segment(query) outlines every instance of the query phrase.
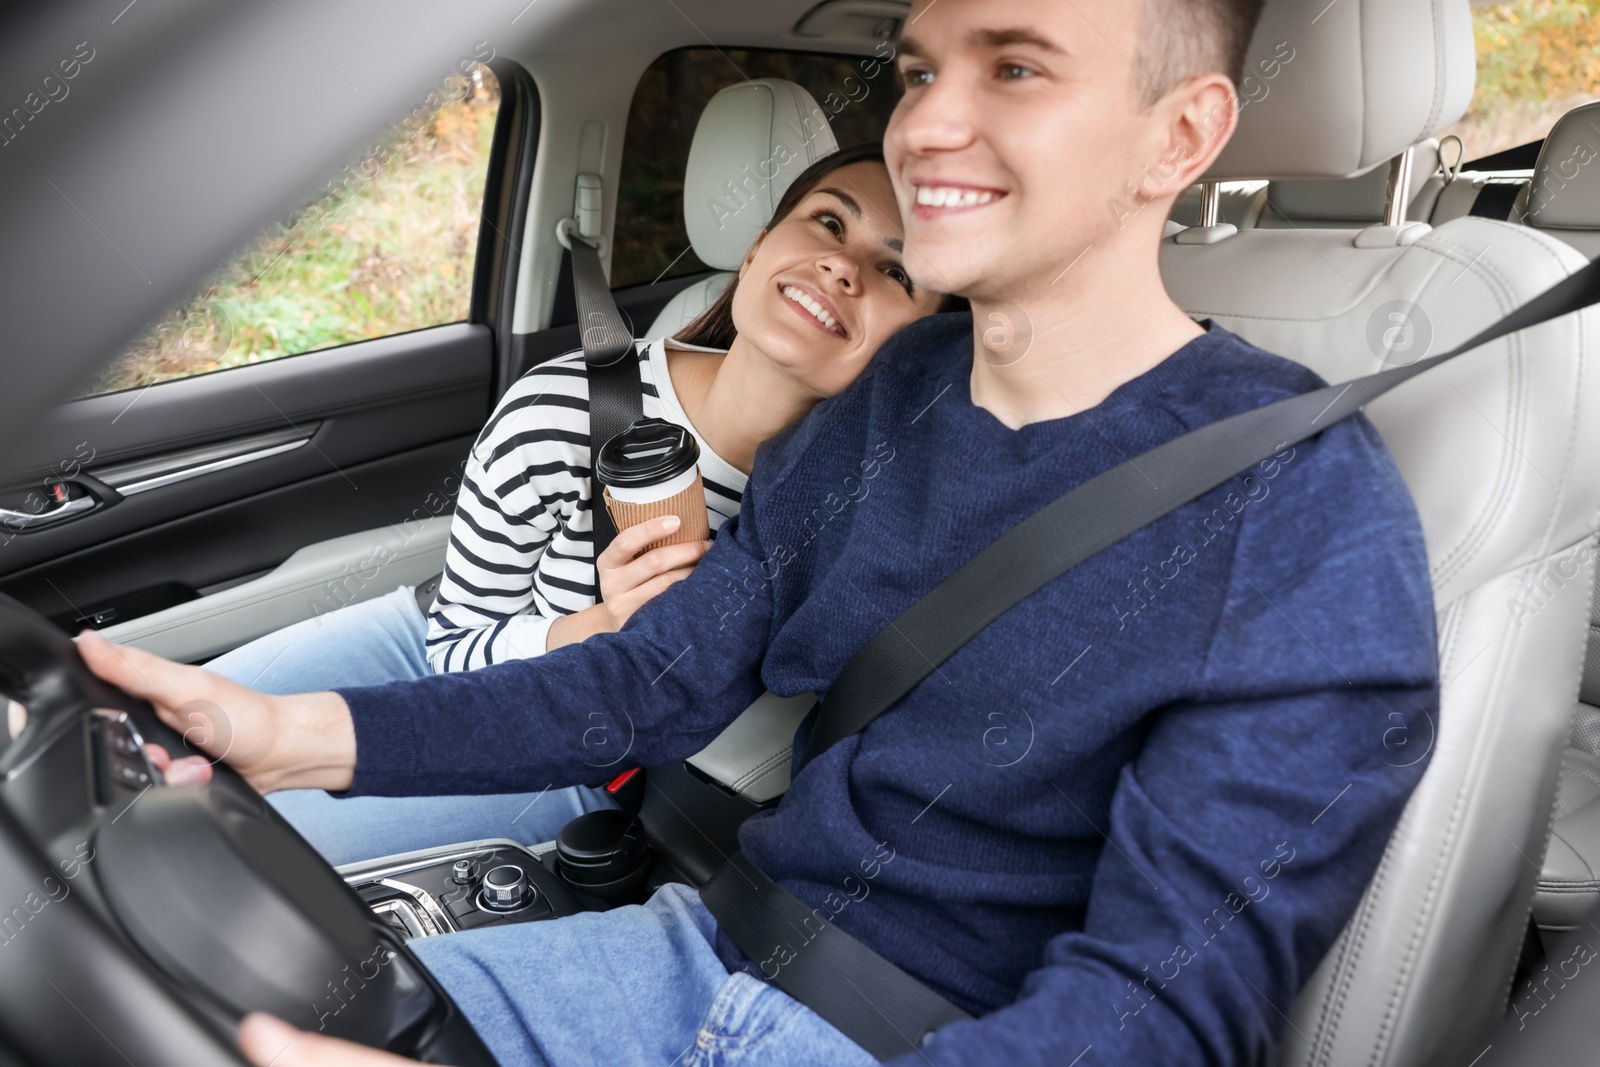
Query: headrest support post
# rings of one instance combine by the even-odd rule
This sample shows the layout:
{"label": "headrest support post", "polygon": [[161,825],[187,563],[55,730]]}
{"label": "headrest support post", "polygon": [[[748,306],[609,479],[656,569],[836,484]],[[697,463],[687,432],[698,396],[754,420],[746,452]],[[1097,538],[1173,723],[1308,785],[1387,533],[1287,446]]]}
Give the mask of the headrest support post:
{"label": "headrest support post", "polygon": [[1410,148],[1391,159],[1383,225],[1388,226],[1400,226],[1405,223],[1408,205],[1408,194],[1411,187],[1413,164],[1413,154]]}
{"label": "headrest support post", "polygon": [[1201,183],[1200,190],[1201,195],[1199,227],[1215,227],[1220,222],[1220,182],[1208,181]]}

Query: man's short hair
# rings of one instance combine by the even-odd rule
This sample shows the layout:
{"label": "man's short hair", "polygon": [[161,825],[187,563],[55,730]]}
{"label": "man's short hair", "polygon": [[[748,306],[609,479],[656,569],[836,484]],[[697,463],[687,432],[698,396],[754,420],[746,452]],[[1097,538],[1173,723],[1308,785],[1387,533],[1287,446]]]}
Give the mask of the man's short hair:
{"label": "man's short hair", "polygon": [[1237,85],[1242,78],[1249,45],[1266,0],[1143,0],[1137,67],[1146,107],[1152,105],[1174,87],[1189,78],[1216,72],[1224,73]]}

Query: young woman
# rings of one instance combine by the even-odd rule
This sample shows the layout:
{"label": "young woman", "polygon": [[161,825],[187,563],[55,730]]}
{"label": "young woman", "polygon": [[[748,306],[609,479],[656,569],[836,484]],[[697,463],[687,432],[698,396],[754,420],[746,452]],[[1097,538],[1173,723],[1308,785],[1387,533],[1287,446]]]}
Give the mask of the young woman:
{"label": "young woman", "polygon": [[[208,668],[259,691],[290,693],[404,680],[530,657],[599,632],[616,631],[641,605],[690,572],[710,542],[640,551],[676,527],[675,517],[658,518],[622,532],[597,562],[593,556],[587,381],[581,351],[536,367],[506,391],[468,456],[450,535],[444,578],[426,620],[410,587],[286,628],[213,660]],[[644,414],[683,424],[695,432],[712,531],[736,512],[758,445],[852,383],[882,342],[910,322],[939,308],[941,296],[915,287],[904,269],[900,217],[880,148],[864,145],[827,156],[796,177],[727,289],[698,319],[671,339],[638,345]],[[271,802],[334,864],[435,845],[497,836],[531,844],[552,839],[568,819],[609,802],[595,789],[575,788],[546,793],[530,782],[530,793],[510,796],[334,799],[319,790],[276,793]]]}

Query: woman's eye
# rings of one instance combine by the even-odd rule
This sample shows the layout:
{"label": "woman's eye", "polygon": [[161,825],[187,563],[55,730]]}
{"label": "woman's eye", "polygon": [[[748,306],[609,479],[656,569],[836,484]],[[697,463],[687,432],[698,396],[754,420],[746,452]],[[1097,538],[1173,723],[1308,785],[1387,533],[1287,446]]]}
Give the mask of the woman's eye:
{"label": "woman's eye", "polygon": [[836,236],[843,236],[843,225],[839,218],[829,214],[824,213],[816,216],[819,222],[833,234]]}
{"label": "woman's eye", "polygon": [[886,275],[899,284],[910,294],[913,290],[913,284],[907,273],[902,267],[896,266],[886,267],[884,272]]}

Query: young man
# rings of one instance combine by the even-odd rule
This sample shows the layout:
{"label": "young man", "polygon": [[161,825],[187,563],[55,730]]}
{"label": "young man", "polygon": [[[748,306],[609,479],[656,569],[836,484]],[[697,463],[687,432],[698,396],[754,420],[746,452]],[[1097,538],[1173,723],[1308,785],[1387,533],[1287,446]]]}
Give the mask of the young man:
{"label": "young man", "polygon": [[[976,1017],[937,1031],[906,1064],[1269,1064],[1277,1054],[1291,1000],[1333,942],[1369,881],[1422,766],[1391,758],[1389,732],[1438,707],[1433,609],[1422,538],[1410,499],[1375,430],[1361,417],[1340,423],[1091,558],[991,624],[888,713],[806,766],[780,804],[744,825],[740,845],[757,866],[846,931]],[[918,0],[898,52],[907,90],[885,141],[918,281],[970,298],[975,315],[927,319],[891,339],[862,378],[759,457],[747,504],[692,574],[615,633],[526,662],[374,689],[270,698],[90,637],[80,644],[93,669],[174,719],[209,701],[228,719],[231,762],[262,790],[300,786],[383,794],[518,790],[587,781],[595,709],[612,709],[614,736],[633,736],[632,762],[659,766],[697,752],[760,692],[823,691],[864,642],[983,546],[1076,484],[1185,431],[1320,385],[1313,373],[1187,318],[1162,289],[1156,248],[1172,199],[1205,171],[1235,127],[1237,79],[1260,0]],[[422,940],[413,944],[503,1063],[872,1063],[871,1056],[763,979],[783,963],[740,955],[690,889],[669,886],[642,907]],[[394,1059],[253,1018],[240,1039],[258,1064],[388,1064]]]}

